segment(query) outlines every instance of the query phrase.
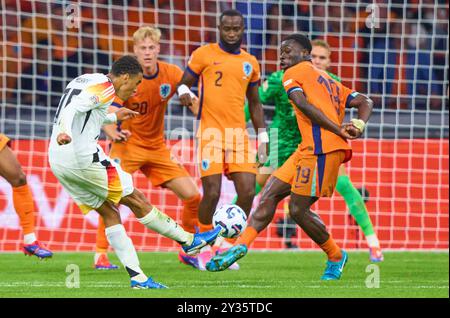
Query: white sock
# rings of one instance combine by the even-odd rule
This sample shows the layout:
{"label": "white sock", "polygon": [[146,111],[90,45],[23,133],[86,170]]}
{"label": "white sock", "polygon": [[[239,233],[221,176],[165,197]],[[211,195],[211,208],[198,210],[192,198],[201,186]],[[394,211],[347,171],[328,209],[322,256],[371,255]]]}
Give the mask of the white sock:
{"label": "white sock", "polygon": [[188,245],[192,244],[194,236],[193,234],[186,231],[171,218],[159,210],[155,207],[146,215],[142,218],[138,218],[138,221],[146,227],[164,236],[174,240],[184,245]]}
{"label": "white sock", "polygon": [[229,242],[224,239],[221,245],[219,246],[223,249],[228,249],[234,246],[233,244]]}
{"label": "white sock", "polygon": [[366,236],[366,240],[369,247],[375,247],[379,248],[380,246],[379,241],[376,235],[377,234],[374,234]]}
{"label": "white sock", "polygon": [[218,236],[215,242],[214,243],[214,248],[220,248],[223,243],[226,242],[224,237],[222,236]]}
{"label": "white sock", "polygon": [[209,245],[205,245],[205,246],[201,248],[199,254],[201,254],[205,252],[212,252],[212,247]]}
{"label": "white sock", "polygon": [[116,254],[123,265],[126,269],[132,279],[141,282],[145,282],[147,278],[140,267],[139,262],[136,251],[133,244],[131,239],[127,235],[125,230],[122,224],[116,224],[105,229],[106,236],[111,246],[113,247]]}
{"label": "white sock", "polygon": [[35,233],[33,232],[34,233],[25,234],[24,237],[24,243],[27,244],[31,244],[37,240]]}

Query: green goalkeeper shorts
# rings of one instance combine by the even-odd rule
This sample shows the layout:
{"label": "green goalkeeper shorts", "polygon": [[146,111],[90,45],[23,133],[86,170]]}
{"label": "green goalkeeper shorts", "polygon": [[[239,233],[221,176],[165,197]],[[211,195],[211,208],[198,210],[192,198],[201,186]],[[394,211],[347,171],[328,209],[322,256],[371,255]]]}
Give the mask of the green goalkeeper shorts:
{"label": "green goalkeeper shorts", "polygon": [[270,167],[274,170],[278,169],[279,167],[283,165],[286,161],[298,147],[299,142],[293,142],[287,138],[273,138],[271,133],[269,144],[269,156],[268,160],[264,163],[263,167]]}

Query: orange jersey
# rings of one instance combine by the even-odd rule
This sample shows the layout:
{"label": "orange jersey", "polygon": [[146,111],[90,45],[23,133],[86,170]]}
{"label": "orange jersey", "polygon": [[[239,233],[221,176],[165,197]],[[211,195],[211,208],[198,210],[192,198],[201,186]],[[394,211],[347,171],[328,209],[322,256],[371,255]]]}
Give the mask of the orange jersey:
{"label": "orange jersey", "polygon": [[244,113],[244,105],[247,89],[249,85],[257,85],[260,78],[260,69],[256,58],[242,49],[236,54],[225,52],[218,43],[204,45],[195,50],[192,54],[188,63],[187,70],[193,75],[200,78],[199,88],[200,94],[200,101],[198,119],[201,119],[201,130],[212,127],[217,128],[224,132],[226,128],[240,128],[245,129],[246,125]]}
{"label": "orange jersey", "polygon": [[[283,85],[288,95],[295,90],[299,90],[303,92],[307,99],[308,103],[318,108],[332,121],[339,126],[342,124],[345,114],[345,107],[358,93],[351,90],[340,83],[334,80],[324,71],[319,70],[308,61],[304,61],[286,70],[283,79]],[[295,110],[299,129],[303,140],[299,146],[299,151],[304,154],[323,154],[342,149],[343,150],[351,149],[345,140],[332,132],[313,123],[291,102]]]}
{"label": "orange jersey", "polygon": [[[181,79],[182,75],[182,71],[178,66],[164,62],[158,60],[157,67],[157,73],[152,76],[144,76],[142,82],[138,85],[136,94],[129,98],[124,104],[124,106],[141,114],[135,118],[125,121],[121,124],[121,128],[129,130],[132,134],[127,143],[137,145],[148,148],[160,148],[164,143],[164,116],[168,102],[176,91],[176,86]],[[114,102],[112,106],[120,106]]]}

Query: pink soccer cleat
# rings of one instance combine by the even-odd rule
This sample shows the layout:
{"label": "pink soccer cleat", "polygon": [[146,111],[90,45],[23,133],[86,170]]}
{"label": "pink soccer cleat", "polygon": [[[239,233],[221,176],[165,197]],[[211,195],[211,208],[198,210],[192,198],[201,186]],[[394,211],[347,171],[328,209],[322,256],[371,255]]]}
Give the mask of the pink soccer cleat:
{"label": "pink soccer cleat", "polygon": [[96,263],[94,264],[94,268],[100,270],[114,270],[119,268],[120,267],[111,263],[110,262],[107,256],[107,254],[101,254],[98,259]]}
{"label": "pink soccer cleat", "polygon": [[370,260],[372,262],[382,262],[384,259],[382,252],[380,247],[371,247],[369,248]]}

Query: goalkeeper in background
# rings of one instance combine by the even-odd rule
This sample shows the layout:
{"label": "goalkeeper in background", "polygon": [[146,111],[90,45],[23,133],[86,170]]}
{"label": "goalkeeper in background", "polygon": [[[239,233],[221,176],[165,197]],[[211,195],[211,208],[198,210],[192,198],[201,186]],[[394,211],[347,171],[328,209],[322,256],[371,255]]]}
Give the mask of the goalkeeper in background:
{"label": "goalkeeper in background", "polygon": [[[290,129],[298,124],[295,115],[294,110],[284,89],[282,81],[284,71],[280,70],[271,74],[267,80],[259,87],[259,96],[262,104],[275,103],[275,114],[269,130],[270,142],[270,150],[269,159],[265,162],[264,167],[256,177],[256,186],[255,193],[258,194],[261,190],[273,171],[282,166],[289,157],[294,153],[301,141],[301,136],[298,129]],[[342,195],[351,214],[361,228],[366,238],[369,247],[370,259],[373,262],[382,262],[383,258],[378,239],[369,216],[363,199],[360,193],[354,186],[346,173],[345,166],[341,164],[337,181],[336,189],[339,194]],[[330,59],[331,51],[329,46],[325,41],[317,40],[311,41],[312,47],[311,55],[313,65],[319,69],[326,71],[335,81],[342,82],[339,77],[327,71],[331,63]],[[247,104],[245,110],[246,122],[250,117]],[[232,201],[235,202],[236,198]]]}

